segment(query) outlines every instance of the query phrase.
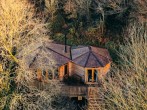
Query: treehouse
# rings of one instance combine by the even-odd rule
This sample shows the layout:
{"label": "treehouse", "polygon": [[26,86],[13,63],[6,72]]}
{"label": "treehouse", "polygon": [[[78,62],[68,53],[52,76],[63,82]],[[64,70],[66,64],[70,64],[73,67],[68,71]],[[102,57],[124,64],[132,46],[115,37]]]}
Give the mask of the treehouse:
{"label": "treehouse", "polygon": [[28,48],[32,51],[24,57],[25,61],[26,67],[31,70],[37,75],[37,79],[40,81],[57,80],[64,81],[64,79],[73,78],[85,84],[96,84],[100,81],[102,77],[106,75],[110,68],[111,60],[111,58],[107,49],[100,48],[91,46],[81,46],[73,47],[65,45],[59,44],[54,43],[49,41],[45,41],[41,44],[34,44]]}
{"label": "treehouse", "polygon": [[30,45],[24,50],[23,49],[17,57],[23,60],[24,58],[24,62],[26,69],[31,70],[33,74],[35,74],[37,77],[33,84],[34,85],[42,89],[44,89],[46,85],[47,85],[49,80],[53,82],[56,81],[60,82],[62,86],[61,87],[61,95],[71,97],[77,98],[78,96],[78,100],[82,100],[84,99],[88,100],[88,103],[92,103],[97,105],[97,103],[93,102],[92,102],[95,95],[93,94],[98,94],[99,85],[99,81],[107,74],[110,69],[111,62],[111,58],[107,49],[100,48],[91,46],[79,46],[73,47],[66,45],[58,44],[49,41],[45,41],[38,43],[34,43]]}

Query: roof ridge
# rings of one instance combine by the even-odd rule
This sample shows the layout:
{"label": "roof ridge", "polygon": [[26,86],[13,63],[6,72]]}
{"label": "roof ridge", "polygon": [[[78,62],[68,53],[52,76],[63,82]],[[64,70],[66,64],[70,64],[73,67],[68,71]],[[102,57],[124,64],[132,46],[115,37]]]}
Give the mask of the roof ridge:
{"label": "roof ridge", "polygon": [[49,50],[50,50],[66,58],[72,60],[66,56],[64,56],[64,55],[59,53],[52,49],[48,47],[44,47],[47,48]]}
{"label": "roof ridge", "polygon": [[88,62],[88,60],[90,56],[90,52],[89,50],[89,55],[88,56],[85,64],[84,66],[85,68]]}
{"label": "roof ridge", "polygon": [[40,52],[43,47],[44,46],[40,46],[39,48],[38,46],[39,50],[35,56],[32,61],[29,65],[29,69],[30,67],[34,62],[39,55]]}
{"label": "roof ridge", "polygon": [[74,59],[72,60],[74,60],[88,53],[89,52],[86,52],[82,54]]}
{"label": "roof ridge", "polygon": [[104,67],[103,63],[99,60],[100,59],[96,57],[92,52],[91,50],[91,54],[96,58],[97,62],[99,62],[99,64],[103,67]]}

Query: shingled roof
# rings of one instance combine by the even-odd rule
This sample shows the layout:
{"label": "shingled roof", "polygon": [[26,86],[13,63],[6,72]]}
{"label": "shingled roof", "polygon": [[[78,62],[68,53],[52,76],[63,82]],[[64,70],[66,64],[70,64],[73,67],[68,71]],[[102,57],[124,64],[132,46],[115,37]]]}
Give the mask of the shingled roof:
{"label": "shingled roof", "polygon": [[[58,67],[65,64],[71,60],[70,51],[70,46],[67,46],[67,52],[64,51],[65,47],[64,45],[60,44],[53,43],[51,42],[45,41],[41,43],[36,44],[38,43],[35,43],[35,44],[28,46],[28,47],[30,51],[27,55],[24,56],[25,62],[27,68],[38,68],[42,69],[43,68],[47,68],[55,66],[55,67],[57,66]],[[21,56],[23,53],[22,51]]]}
{"label": "shingled roof", "polygon": [[24,51],[20,52],[19,59],[21,56],[22,55],[25,62],[27,68],[41,68],[39,69],[45,68],[58,67],[63,65],[71,61],[74,63],[83,67],[90,67],[88,68],[95,67],[103,67],[111,61],[111,58],[107,49],[100,48],[91,46],[77,46],[76,48],[72,48],[69,46],[67,46],[67,52],[65,52],[65,45],[59,44],[54,43],[46,40],[46,41],[35,43],[32,44],[27,47],[29,51],[28,54],[25,54],[26,50],[22,50]]}
{"label": "shingled roof", "polygon": [[72,57],[72,61],[76,64],[84,67],[103,67],[111,61],[111,58],[107,49],[100,48],[91,46],[83,46],[81,47],[82,46],[75,48],[71,50]]}

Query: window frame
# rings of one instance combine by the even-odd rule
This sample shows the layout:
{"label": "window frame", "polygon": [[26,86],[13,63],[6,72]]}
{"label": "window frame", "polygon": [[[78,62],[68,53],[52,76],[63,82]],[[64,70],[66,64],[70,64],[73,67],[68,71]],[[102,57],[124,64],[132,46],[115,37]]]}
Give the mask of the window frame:
{"label": "window frame", "polygon": [[[86,68],[85,71],[86,75],[85,73],[85,82],[88,83],[97,83],[98,82],[98,78],[99,70],[98,68]],[[92,81],[89,81],[89,75],[88,70],[91,70],[92,71],[91,75],[92,73]],[[95,73],[94,74],[95,70],[98,72],[96,76],[96,81],[94,76],[96,75],[94,75]]]}

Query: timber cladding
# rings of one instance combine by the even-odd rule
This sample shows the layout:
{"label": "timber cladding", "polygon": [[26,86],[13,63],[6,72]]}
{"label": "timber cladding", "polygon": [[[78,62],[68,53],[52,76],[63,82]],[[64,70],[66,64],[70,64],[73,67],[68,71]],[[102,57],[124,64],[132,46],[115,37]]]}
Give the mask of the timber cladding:
{"label": "timber cladding", "polygon": [[73,63],[69,63],[71,64],[71,75],[74,75],[75,74],[81,77],[84,82],[85,80],[85,68],[81,66],[77,65]]}
{"label": "timber cladding", "polygon": [[[98,73],[96,77],[97,77],[97,81],[102,79],[104,77],[106,76],[104,75],[108,74],[106,73],[110,71],[111,63],[109,63],[105,66],[104,67],[90,68],[86,68],[71,62],[69,64],[70,66],[69,71],[70,69],[70,74],[69,72],[70,76],[71,76],[75,74],[81,77],[84,82],[88,84],[88,70],[92,70],[92,74],[93,74],[94,74],[94,70],[97,70],[98,72]],[[94,79],[94,76],[92,75],[93,77]]]}
{"label": "timber cladding", "polygon": [[107,76],[106,75],[110,70],[111,66],[111,62],[109,63],[105,66],[103,67],[99,67],[98,70],[99,71],[98,78],[100,81],[103,77]]}
{"label": "timber cladding", "polygon": [[1,64],[0,65],[0,72],[4,71],[3,70],[3,68]]}

